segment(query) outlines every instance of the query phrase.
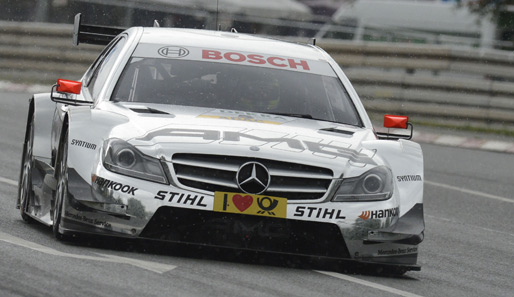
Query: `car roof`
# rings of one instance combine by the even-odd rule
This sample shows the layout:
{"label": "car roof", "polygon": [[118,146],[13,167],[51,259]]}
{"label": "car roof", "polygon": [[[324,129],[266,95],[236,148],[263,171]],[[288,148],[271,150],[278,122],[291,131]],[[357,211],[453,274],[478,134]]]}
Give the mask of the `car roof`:
{"label": "car roof", "polygon": [[203,30],[197,29],[159,28],[144,28],[143,33],[139,43],[152,44],[163,44],[168,45],[198,47],[208,49],[220,49],[244,52],[284,56],[314,60],[327,60],[327,55],[321,50],[314,46],[306,44],[300,44],[286,41],[233,32]]}

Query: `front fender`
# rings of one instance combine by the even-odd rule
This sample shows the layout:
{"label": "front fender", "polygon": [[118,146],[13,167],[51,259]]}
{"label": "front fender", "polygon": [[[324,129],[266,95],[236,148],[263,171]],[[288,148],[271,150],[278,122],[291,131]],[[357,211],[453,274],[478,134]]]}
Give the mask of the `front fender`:
{"label": "front fender", "polygon": [[33,104],[34,116],[34,141],[33,154],[36,159],[42,160],[49,165],[52,157],[51,146],[52,148],[52,127],[54,115],[56,108],[56,103],[51,100],[49,92],[44,94],[35,94],[32,100],[31,104]]}
{"label": "front fender", "polygon": [[417,204],[423,204],[423,188],[424,174],[423,155],[420,145],[412,141],[404,140],[401,139],[397,141],[387,140],[380,140],[364,141],[362,144],[365,148],[376,151],[376,155],[382,159],[392,170],[395,187],[399,191],[400,203],[400,216],[403,216]]}
{"label": "front fender", "polygon": [[73,169],[87,183],[91,184],[91,174],[96,171],[97,166],[101,166],[101,154],[104,141],[112,136],[112,131],[115,127],[128,121],[127,118],[118,114],[106,111],[93,109],[90,107],[83,106],[70,108],[68,112],[68,167]]}

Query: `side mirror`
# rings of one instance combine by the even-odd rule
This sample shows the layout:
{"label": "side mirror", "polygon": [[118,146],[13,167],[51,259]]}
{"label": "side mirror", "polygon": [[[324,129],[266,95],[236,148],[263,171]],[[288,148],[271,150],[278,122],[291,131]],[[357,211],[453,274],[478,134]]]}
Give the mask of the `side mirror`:
{"label": "side mirror", "polygon": [[82,84],[81,82],[63,79],[58,79],[56,84],[52,87],[51,93],[51,97],[52,101],[65,104],[72,105],[92,105],[92,102],[83,100],[78,100],[77,97],[81,92]]}
{"label": "side mirror", "polygon": [[[409,120],[408,116],[388,115],[384,115],[384,128],[388,128],[387,132],[378,132],[376,133],[379,139],[389,139],[394,140],[403,139],[410,140],[413,135],[413,125],[407,121]],[[391,133],[389,129],[410,129],[408,134],[401,134]]]}
{"label": "side mirror", "polygon": [[80,94],[82,83],[80,82],[62,79],[57,79],[56,91],[62,93]]}

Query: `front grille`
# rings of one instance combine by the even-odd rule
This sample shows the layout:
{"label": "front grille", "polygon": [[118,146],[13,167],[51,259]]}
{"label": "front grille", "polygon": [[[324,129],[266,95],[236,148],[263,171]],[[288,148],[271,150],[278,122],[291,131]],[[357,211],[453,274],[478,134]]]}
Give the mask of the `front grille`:
{"label": "front grille", "polygon": [[264,159],[216,155],[194,154],[175,154],[172,159],[173,167],[176,176],[179,182],[185,186],[212,192],[218,191],[231,192],[240,192],[236,180],[236,175],[241,165],[251,161],[258,162],[266,166],[270,174],[270,184],[268,189],[262,194],[266,195],[286,198],[292,200],[315,200],[323,197],[327,191],[333,178],[333,173],[330,169],[300,164]]}
{"label": "front grille", "polygon": [[291,253],[291,254],[343,258],[349,258],[349,254],[341,232],[337,225],[328,223],[294,220],[267,217],[215,212],[169,207],[165,206],[159,208],[140,235],[141,237],[178,242],[260,251]]}

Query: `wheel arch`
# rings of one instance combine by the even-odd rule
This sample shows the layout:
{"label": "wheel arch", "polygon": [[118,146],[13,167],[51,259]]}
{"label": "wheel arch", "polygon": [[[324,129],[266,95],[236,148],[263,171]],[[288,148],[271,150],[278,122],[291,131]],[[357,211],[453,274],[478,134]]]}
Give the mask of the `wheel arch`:
{"label": "wheel arch", "polygon": [[[32,158],[33,161],[31,175],[30,188],[26,189],[32,191],[34,197],[32,202],[37,201],[37,212],[35,208],[25,213],[34,219],[47,225],[51,224],[49,216],[46,216],[50,210],[53,190],[51,177],[54,171],[52,165],[51,139],[53,123],[56,112],[56,104],[51,99],[49,94],[35,94],[29,101],[27,117],[27,125],[25,131],[25,136],[23,145],[24,155],[30,131],[31,122],[33,127]],[[18,190],[17,207],[21,208],[20,193],[20,186]],[[20,180],[19,184],[21,185],[23,170],[23,163],[20,172]],[[22,163],[24,158],[22,155]]]}
{"label": "wheel arch", "polygon": [[34,108],[35,103],[34,100],[34,96],[32,96],[29,100],[29,105],[27,117],[26,124],[25,135],[24,139],[24,143],[26,143],[29,131],[28,132],[29,125],[31,121],[32,116],[34,115],[34,111],[35,107]]}
{"label": "wheel arch", "polygon": [[20,196],[22,184],[23,168],[24,157],[29,135],[29,130],[33,115],[34,115],[34,96],[32,96],[29,100],[29,105],[27,117],[26,122],[24,138],[23,142],[22,157],[22,163],[19,175],[18,182],[18,192],[16,200],[16,208],[20,208],[21,206],[21,201]]}
{"label": "wheel arch", "polygon": [[27,121],[29,121],[31,113],[32,112],[34,123],[34,147],[33,152],[34,158],[53,166],[52,145],[52,130],[56,107],[56,103],[52,101],[49,94],[35,94],[33,97],[29,106],[29,117]]}

